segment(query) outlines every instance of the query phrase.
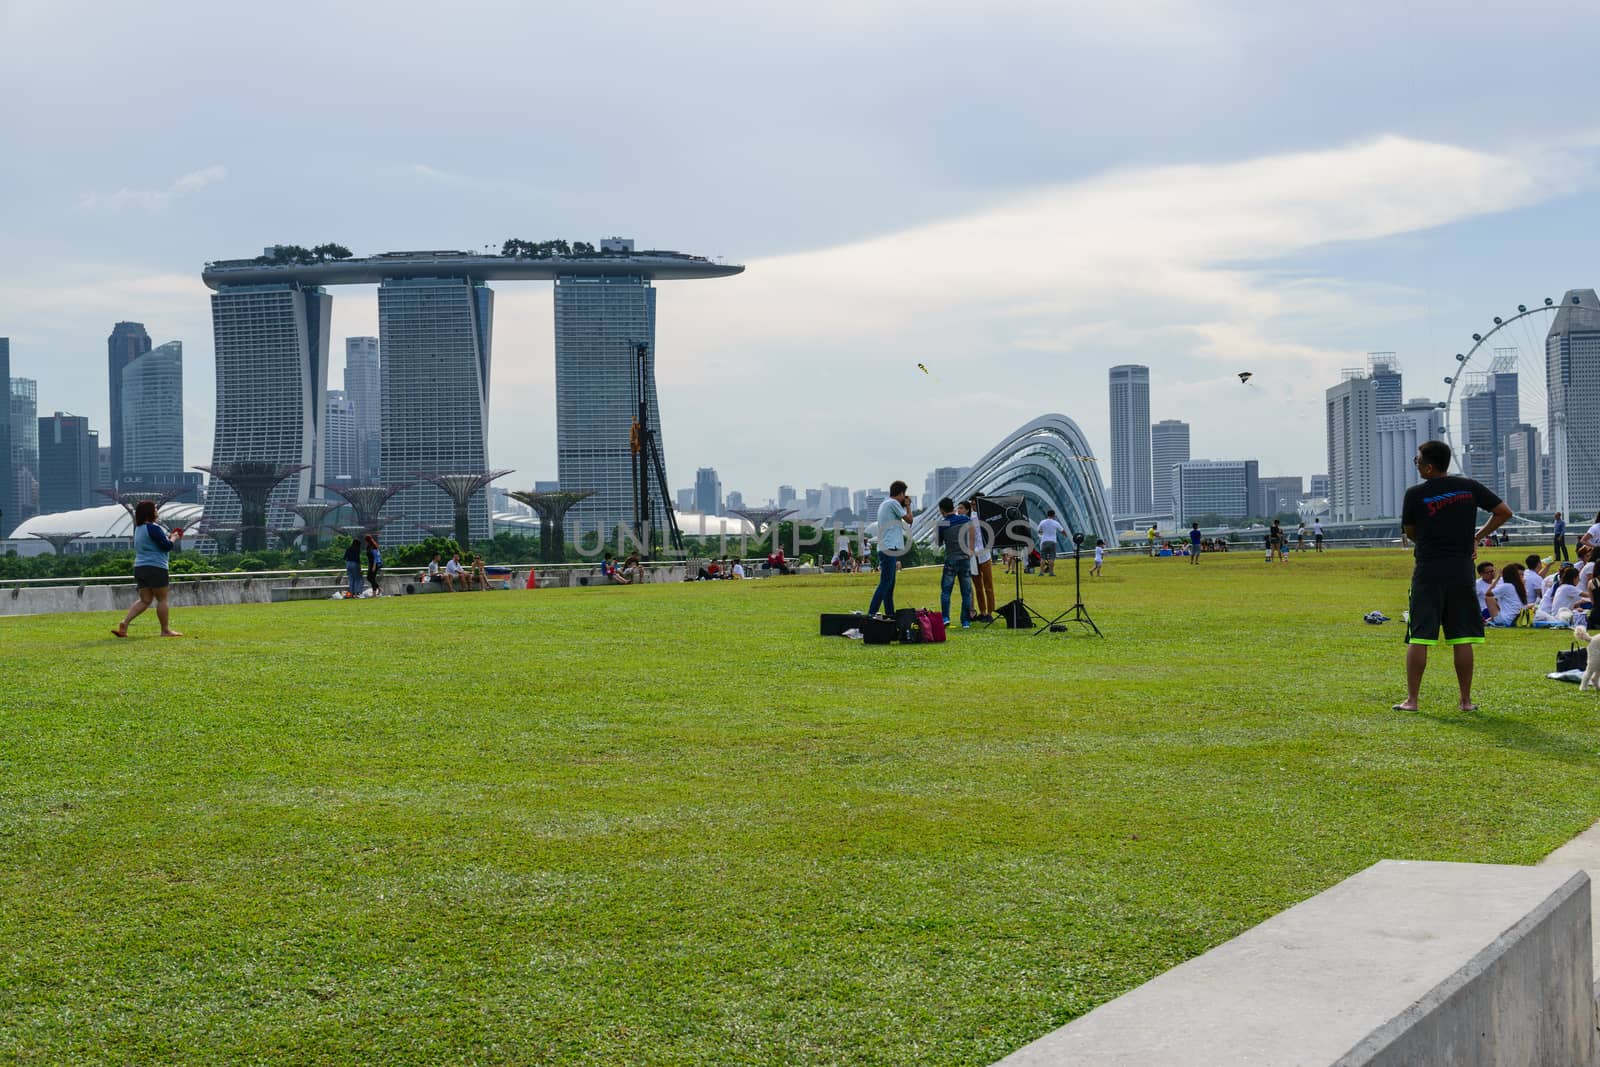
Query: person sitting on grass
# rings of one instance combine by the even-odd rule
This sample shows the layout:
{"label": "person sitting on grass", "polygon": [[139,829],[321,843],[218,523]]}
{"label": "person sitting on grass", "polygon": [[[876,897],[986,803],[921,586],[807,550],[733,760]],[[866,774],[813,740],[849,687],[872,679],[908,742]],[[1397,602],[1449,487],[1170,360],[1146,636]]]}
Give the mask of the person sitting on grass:
{"label": "person sitting on grass", "polygon": [[1501,579],[1492,592],[1495,603],[1496,612],[1489,624],[1498,627],[1515,626],[1519,616],[1535,601],[1530,600],[1525,580],[1525,568],[1519,563],[1509,563],[1502,568]]}
{"label": "person sitting on grass", "polygon": [[1497,582],[1497,575],[1493,562],[1484,561],[1477,564],[1475,590],[1481,617],[1486,621],[1494,617],[1498,608],[1492,605],[1493,590]]}
{"label": "person sitting on grass", "polygon": [[1536,622],[1567,624],[1571,622],[1578,605],[1581,593],[1578,583],[1578,569],[1568,564],[1547,582],[1547,594],[1541,603],[1535,618]]}

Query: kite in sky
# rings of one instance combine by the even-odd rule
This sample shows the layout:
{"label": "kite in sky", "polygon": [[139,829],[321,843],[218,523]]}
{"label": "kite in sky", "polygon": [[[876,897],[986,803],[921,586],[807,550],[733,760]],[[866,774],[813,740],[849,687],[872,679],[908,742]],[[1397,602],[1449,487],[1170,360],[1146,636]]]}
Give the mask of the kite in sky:
{"label": "kite in sky", "polygon": [[915,365],[926,375],[931,375],[926,366],[923,363],[919,362]]}
{"label": "kite in sky", "polygon": [[1241,383],[1244,384],[1249,384],[1250,380],[1253,376],[1253,372],[1239,372],[1238,376]]}

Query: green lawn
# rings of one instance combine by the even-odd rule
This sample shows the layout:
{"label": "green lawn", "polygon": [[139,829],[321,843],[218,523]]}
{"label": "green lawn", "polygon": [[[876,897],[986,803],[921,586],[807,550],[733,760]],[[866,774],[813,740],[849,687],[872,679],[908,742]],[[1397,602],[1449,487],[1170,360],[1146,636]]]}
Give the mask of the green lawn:
{"label": "green lawn", "polygon": [[[872,576],[421,597],[180,611],[174,620],[193,640],[157,640],[149,617],[120,643],[106,614],[0,620],[0,1057],[23,1063],[984,1063],[1384,857],[1529,863],[1600,817],[1600,700],[1545,679],[1561,634],[1496,632],[1479,655],[1479,713],[1458,713],[1442,657],[1426,679],[1422,714],[1389,712],[1402,693],[1400,625],[1364,626],[1364,611],[1401,614],[1409,563],[1398,551],[1299,556],[1285,568],[1244,553],[1185,562],[1113,559],[1086,596],[1108,639],[954,630],[946,646],[876,647],[815,636],[818,611],[866,607]],[[900,605],[936,603],[936,570],[902,575]],[[1071,577],[1028,582],[1037,607],[1068,606]]]}

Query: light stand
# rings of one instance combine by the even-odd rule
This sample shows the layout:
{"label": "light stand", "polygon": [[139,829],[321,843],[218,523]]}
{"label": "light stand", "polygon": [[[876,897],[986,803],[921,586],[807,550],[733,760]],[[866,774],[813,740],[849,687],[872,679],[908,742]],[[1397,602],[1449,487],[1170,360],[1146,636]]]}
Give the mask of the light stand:
{"label": "light stand", "polygon": [[[1013,620],[1027,619],[1028,628],[1036,628],[1044,623],[1045,616],[1031,608],[1023,598],[1022,587],[1022,573],[1027,561],[1026,546],[1016,548],[1018,554],[1014,562],[1014,599],[1008,606],[1014,611]],[[992,626],[999,620],[998,616],[985,626]],[[1008,623],[1009,628],[1025,628],[1020,625],[1012,626]]]}
{"label": "light stand", "polygon": [[1081,550],[1083,535],[1074,534],[1074,549],[1075,601],[1073,606],[1053,619],[1042,629],[1036,632],[1034,636],[1051,631],[1052,627],[1064,620],[1076,622],[1089,628],[1099,637],[1105,638],[1094,622],[1082,600],[1081,593]]}

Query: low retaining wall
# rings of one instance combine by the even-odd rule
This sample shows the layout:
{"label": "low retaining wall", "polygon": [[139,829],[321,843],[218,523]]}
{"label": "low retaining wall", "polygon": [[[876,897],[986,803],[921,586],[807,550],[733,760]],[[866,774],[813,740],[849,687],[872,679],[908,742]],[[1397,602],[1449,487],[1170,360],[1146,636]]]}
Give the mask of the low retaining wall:
{"label": "low retaining wall", "polygon": [[1006,1067],[1121,1065],[1132,1067],[1274,1067],[1278,1065],[1490,1067],[1494,1065],[1593,1067],[1597,1063],[1588,875],[1564,868],[1383,861],[1030,1044],[999,1062]]}

